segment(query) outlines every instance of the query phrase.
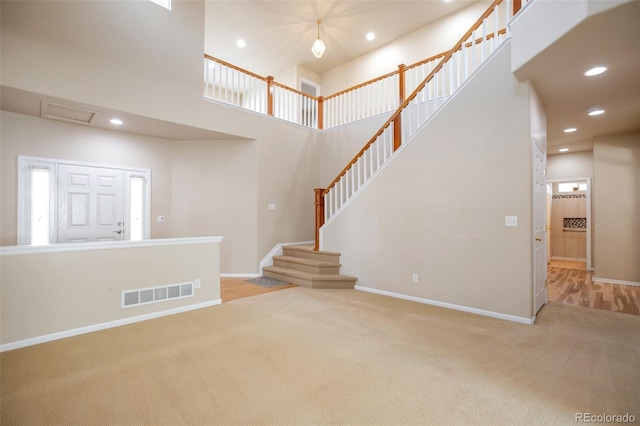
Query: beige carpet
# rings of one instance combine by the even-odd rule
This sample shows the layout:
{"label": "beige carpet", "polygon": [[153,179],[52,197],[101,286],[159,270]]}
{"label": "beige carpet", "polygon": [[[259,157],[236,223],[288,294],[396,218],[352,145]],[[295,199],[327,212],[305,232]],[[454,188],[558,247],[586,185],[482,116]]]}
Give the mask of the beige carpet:
{"label": "beige carpet", "polygon": [[575,412],[618,414],[631,413],[640,419],[640,317],[558,304],[544,307],[535,326],[526,326],[351,290],[314,290],[298,287],[225,303],[214,307],[8,352],[1,355],[1,425],[104,425],[397,424],[575,424]]}

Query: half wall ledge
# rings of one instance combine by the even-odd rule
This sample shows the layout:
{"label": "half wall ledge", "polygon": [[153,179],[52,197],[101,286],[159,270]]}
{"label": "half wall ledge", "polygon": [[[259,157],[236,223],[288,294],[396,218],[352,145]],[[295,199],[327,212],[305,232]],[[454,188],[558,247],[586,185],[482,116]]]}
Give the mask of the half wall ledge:
{"label": "half wall ledge", "polygon": [[[223,237],[201,237],[134,241],[64,244],[45,246],[13,246],[0,248],[0,352],[145,320],[220,304],[220,243]],[[126,306],[131,300],[125,301],[125,296],[138,292],[140,298],[134,306]],[[156,292],[159,287],[169,290]]]}

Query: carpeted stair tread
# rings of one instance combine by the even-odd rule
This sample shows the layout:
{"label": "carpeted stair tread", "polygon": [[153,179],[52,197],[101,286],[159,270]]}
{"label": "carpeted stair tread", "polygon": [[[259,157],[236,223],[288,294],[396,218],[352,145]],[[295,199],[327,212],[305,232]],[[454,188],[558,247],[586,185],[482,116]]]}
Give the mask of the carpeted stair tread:
{"label": "carpeted stair tread", "polygon": [[313,250],[313,246],[309,245],[310,246],[284,246],[283,249],[295,251],[307,252],[311,252],[315,253],[328,255],[339,256],[341,255],[341,253],[328,251],[322,251],[318,250],[318,251]]}
{"label": "carpeted stair tread", "polygon": [[333,262],[315,260],[311,259],[292,256],[287,256],[284,255],[280,256],[273,256],[274,261],[277,260],[287,262],[313,266],[328,266],[333,267],[338,266],[340,268],[341,264]]}
{"label": "carpeted stair tread", "polygon": [[357,281],[357,278],[343,275],[335,274],[319,274],[309,273],[292,269],[275,266],[267,266],[262,269],[268,272],[272,272],[280,274],[304,279],[312,281],[316,280],[329,281]]}

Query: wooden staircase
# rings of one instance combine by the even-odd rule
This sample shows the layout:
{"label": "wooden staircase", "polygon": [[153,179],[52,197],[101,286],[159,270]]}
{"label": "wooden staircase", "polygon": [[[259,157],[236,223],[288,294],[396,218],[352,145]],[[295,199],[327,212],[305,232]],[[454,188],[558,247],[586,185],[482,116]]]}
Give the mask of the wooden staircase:
{"label": "wooden staircase", "polygon": [[273,256],[274,266],[263,267],[263,275],[267,277],[310,288],[333,289],[353,289],[358,278],[338,274],[341,266],[339,262],[340,253],[321,251],[314,251],[313,245],[302,246],[283,246],[283,256]]}

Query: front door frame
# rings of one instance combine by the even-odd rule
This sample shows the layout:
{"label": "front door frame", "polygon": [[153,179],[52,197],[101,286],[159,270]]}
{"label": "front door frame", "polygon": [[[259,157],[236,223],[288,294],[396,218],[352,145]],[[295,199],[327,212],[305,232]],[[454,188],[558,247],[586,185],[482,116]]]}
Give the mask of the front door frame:
{"label": "front door frame", "polygon": [[[22,172],[29,169],[33,164],[48,168],[54,177],[54,184],[51,190],[52,194],[51,218],[52,228],[51,242],[57,244],[58,204],[58,166],[62,164],[102,168],[107,168],[123,170],[125,179],[125,196],[129,193],[127,189],[131,178],[143,178],[146,186],[144,195],[145,213],[145,220],[142,239],[150,239],[151,213],[151,170],[144,168],[79,161],[47,158],[22,155],[18,155],[18,182],[17,189],[18,193],[17,224],[17,245],[29,245],[26,218],[26,213],[29,201],[25,199],[25,188],[26,183]],[[125,223],[128,219],[125,209]],[[125,205],[129,204],[125,198]]]}

